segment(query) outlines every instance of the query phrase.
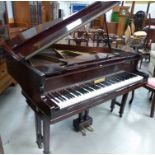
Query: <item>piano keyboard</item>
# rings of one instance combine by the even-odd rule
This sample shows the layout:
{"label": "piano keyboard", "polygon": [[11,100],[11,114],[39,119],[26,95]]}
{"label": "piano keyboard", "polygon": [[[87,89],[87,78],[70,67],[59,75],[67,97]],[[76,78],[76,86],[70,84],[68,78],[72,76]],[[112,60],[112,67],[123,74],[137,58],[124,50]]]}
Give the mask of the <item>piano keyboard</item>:
{"label": "piano keyboard", "polygon": [[107,76],[105,81],[98,83],[94,83],[94,81],[89,82],[75,86],[57,91],[49,93],[46,95],[48,99],[49,99],[55,103],[60,109],[68,107],[75,104],[86,100],[97,96],[103,94],[109,93],[110,91],[114,91],[121,88],[129,85],[139,81],[143,79],[143,77],[138,75],[126,72],[121,72],[114,75],[108,77]]}

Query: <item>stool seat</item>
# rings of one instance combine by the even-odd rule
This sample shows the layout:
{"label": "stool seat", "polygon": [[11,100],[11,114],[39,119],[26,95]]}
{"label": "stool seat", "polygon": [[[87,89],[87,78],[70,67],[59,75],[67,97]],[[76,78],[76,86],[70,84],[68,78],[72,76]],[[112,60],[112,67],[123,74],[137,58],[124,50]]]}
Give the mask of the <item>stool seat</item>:
{"label": "stool seat", "polygon": [[146,86],[150,87],[155,90],[155,78],[149,78]]}
{"label": "stool seat", "polygon": [[141,37],[146,37],[147,33],[144,31],[136,31],[134,34],[134,36],[138,38]]}
{"label": "stool seat", "polygon": [[[154,116],[155,106],[155,78],[151,77],[153,78],[148,78],[147,85],[146,83],[144,87],[149,90],[152,91],[152,100],[151,98],[152,101],[151,106],[150,117],[153,117]],[[129,104],[131,104],[134,98],[134,91],[132,91],[132,96],[129,102]]]}

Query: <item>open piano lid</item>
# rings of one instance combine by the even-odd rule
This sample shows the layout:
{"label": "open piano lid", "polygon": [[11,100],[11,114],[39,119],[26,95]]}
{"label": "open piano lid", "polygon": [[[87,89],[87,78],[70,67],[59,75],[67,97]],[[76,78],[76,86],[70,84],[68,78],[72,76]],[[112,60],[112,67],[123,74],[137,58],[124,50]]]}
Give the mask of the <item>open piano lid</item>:
{"label": "open piano lid", "polygon": [[119,4],[119,2],[117,1],[113,1],[109,2],[96,2],[90,5],[86,8],[78,12],[63,20],[59,20],[52,22],[45,23],[29,29],[23,32],[16,37],[10,41],[10,45],[12,53],[17,60],[20,61],[24,59],[28,59],[35,55],[44,49],[55,43],[72,32],[86,24],[103,14],[105,13],[113,7]]}

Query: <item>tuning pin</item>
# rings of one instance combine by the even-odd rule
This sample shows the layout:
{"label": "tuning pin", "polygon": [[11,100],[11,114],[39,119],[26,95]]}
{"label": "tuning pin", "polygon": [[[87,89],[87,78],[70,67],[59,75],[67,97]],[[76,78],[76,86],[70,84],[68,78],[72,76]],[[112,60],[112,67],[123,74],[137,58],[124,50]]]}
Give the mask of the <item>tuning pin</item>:
{"label": "tuning pin", "polygon": [[84,129],[80,130],[83,136],[86,136],[86,131],[87,130]]}
{"label": "tuning pin", "polygon": [[95,130],[90,126],[89,125],[86,129],[91,132],[93,132]]}

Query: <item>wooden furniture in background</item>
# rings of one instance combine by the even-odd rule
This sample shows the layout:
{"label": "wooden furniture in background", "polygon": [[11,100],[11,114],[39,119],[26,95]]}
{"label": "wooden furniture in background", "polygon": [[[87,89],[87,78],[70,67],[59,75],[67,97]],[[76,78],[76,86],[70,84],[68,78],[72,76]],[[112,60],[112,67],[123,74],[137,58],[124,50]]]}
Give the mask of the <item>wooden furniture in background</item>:
{"label": "wooden furniture in background", "polygon": [[[107,25],[109,34],[117,34],[118,23],[116,22],[107,22]],[[104,25],[104,30],[105,28],[105,23]]]}
{"label": "wooden furniture in background", "polygon": [[2,18],[0,20],[0,94],[7,88],[12,84],[15,84],[15,82],[9,74],[8,75],[7,69],[6,62],[3,50],[1,46],[3,42],[3,40],[8,40],[8,27],[6,17],[4,18],[5,15],[6,13],[5,9],[4,12],[1,12],[1,17],[4,17]]}
{"label": "wooden furniture in background", "polygon": [[58,2],[42,1],[23,1],[13,1],[13,8],[14,20],[14,24],[15,26],[24,27],[30,27],[34,25],[40,24],[54,19],[58,18],[58,11],[59,7]]}
{"label": "wooden furniture in background", "polygon": [[7,67],[6,62],[4,58],[2,58],[4,59],[0,58],[0,94],[5,90],[11,85],[16,83],[14,79],[9,75],[7,71]]}
{"label": "wooden furniture in background", "polygon": [[148,39],[152,40],[152,43],[155,43],[155,25],[150,25],[150,29],[148,25],[143,29],[148,29]]}
{"label": "wooden furniture in background", "polygon": [[119,9],[119,21],[118,25],[117,34],[118,36],[122,36],[124,34],[126,26],[127,18],[128,16],[129,18],[129,7],[125,6],[124,6],[119,7],[118,5]]}
{"label": "wooden furniture in background", "polygon": [[91,22],[91,27],[94,29],[102,29],[104,26],[104,18],[105,17],[101,16],[97,18]]}
{"label": "wooden furniture in background", "polygon": [[22,26],[26,27],[31,26],[31,17],[30,10],[30,6],[28,1],[13,1],[13,10],[14,18],[14,22],[16,26]]}

